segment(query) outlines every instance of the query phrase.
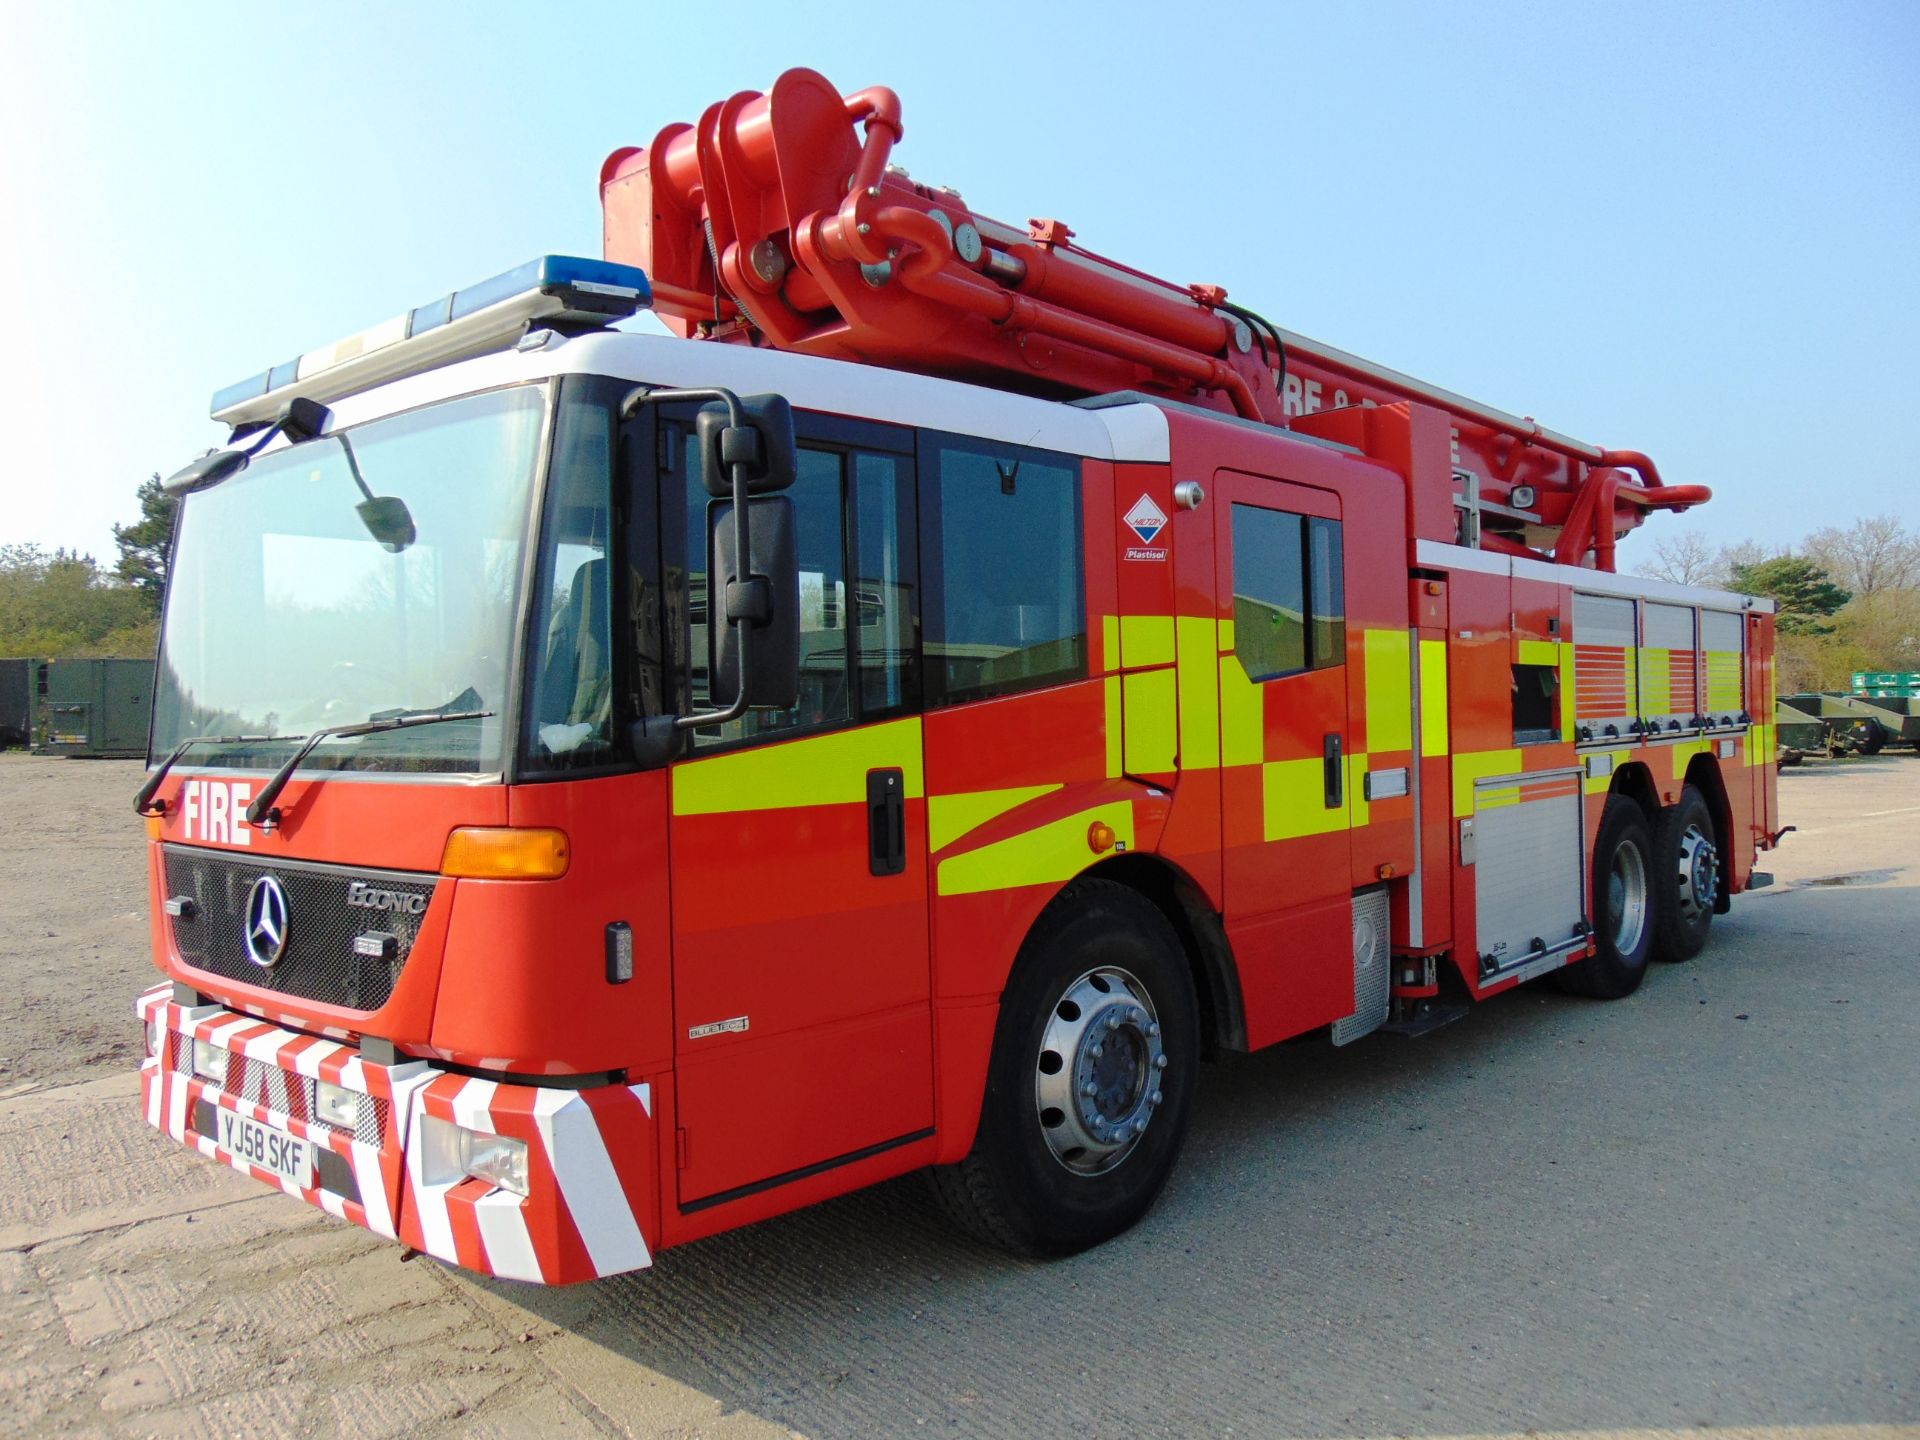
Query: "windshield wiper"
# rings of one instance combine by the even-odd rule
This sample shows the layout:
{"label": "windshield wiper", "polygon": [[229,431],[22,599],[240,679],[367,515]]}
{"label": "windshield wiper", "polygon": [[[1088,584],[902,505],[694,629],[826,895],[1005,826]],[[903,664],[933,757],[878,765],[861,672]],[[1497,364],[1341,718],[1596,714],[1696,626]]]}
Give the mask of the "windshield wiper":
{"label": "windshield wiper", "polygon": [[235,735],[223,737],[207,736],[191,737],[177,745],[135,796],[135,811],[142,816],[156,816],[164,814],[167,808],[165,801],[155,803],[152,799],[171,769],[190,748],[201,745],[228,745],[246,743],[290,743],[305,738],[300,736]]}
{"label": "windshield wiper", "polygon": [[325,728],[313,732],[252,801],[246,813],[248,822],[256,827],[270,829],[280,824],[281,812],[273,803],[300,764],[322,741],[332,738],[348,738],[444,722],[490,718],[494,712],[476,709],[467,711],[414,713],[383,719]]}

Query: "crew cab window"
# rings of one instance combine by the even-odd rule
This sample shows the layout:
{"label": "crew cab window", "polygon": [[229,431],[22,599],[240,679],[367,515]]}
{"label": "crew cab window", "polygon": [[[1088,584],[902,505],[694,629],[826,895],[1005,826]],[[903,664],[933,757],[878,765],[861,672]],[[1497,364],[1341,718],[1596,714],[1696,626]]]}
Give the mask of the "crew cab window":
{"label": "crew cab window", "polygon": [[[919,700],[916,620],[918,588],[912,467],[904,456],[811,443],[800,446],[797,481],[785,493],[793,504],[799,573],[800,685],[797,705],[785,710],[755,710],[731,723],[694,730],[696,748],[872,720],[912,708]],[[717,703],[709,693],[708,497],[697,474],[686,475],[691,704],[700,709]]]}
{"label": "crew cab window", "polygon": [[928,497],[922,548],[928,571],[925,648],[929,705],[949,704],[1010,694],[1085,677],[1088,664],[1079,465],[1077,460],[1045,452],[943,436],[922,436],[921,465]]}
{"label": "crew cab window", "polygon": [[1344,663],[1345,632],[1341,526],[1339,521],[1237,503],[1232,507],[1235,652],[1250,678],[1257,682]]}

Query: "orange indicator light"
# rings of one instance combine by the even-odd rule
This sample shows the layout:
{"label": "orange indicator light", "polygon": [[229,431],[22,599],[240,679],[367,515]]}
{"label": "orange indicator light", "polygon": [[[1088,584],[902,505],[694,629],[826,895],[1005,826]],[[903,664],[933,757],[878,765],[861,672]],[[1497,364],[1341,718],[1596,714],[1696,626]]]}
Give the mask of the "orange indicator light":
{"label": "orange indicator light", "polygon": [[553,879],[565,874],[570,861],[570,848],[565,833],[556,829],[526,829],[483,827],[464,827],[450,832],[440,868],[445,875],[469,878],[518,879]]}

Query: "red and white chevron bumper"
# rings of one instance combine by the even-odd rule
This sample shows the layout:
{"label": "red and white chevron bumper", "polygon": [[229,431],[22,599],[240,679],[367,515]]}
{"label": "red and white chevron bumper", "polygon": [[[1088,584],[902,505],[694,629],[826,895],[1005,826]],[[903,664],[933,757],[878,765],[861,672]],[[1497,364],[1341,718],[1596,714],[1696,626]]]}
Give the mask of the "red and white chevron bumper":
{"label": "red and white chevron bumper", "polygon": [[[140,1073],[146,1122],[188,1146],[350,1222],[464,1268],[502,1278],[556,1284],[574,1283],[645,1267],[652,1261],[645,1230],[654,1211],[656,1142],[647,1083],[576,1089],[504,1084],[458,1075],[416,1059],[392,1067],[368,1063],[353,1046],[297,1032],[216,1005],[180,1006],[164,984],[140,996],[135,1008],[150,1037]],[[456,1171],[429,1118],[485,1136],[507,1136],[526,1145],[526,1196]],[[221,1147],[220,1112],[235,1114],[311,1144],[313,1184],[307,1187]],[[331,1124],[316,1115],[315,1092],[321,1081],[360,1095],[355,1126]],[[215,1077],[195,1074],[195,1041],[215,1045],[226,1054]]]}

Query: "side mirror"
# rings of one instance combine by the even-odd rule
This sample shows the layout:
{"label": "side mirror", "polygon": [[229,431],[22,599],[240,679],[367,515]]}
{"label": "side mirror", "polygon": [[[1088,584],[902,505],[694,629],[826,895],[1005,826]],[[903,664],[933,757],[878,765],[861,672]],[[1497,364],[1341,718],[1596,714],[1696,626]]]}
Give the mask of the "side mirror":
{"label": "side mirror", "polygon": [[389,553],[399,553],[409,547],[417,537],[416,528],[408,508],[401,498],[389,496],[370,496],[355,506],[357,514],[370,535]]}
{"label": "side mirror", "polygon": [[787,709],[797,703],[799,687],[799,608],[797,552],[793,504],[786,497],[770,496],[748,501],[749,555],[744,566],[738,553],[732,501],[714,501],[707,506],[711,562],[708,593],[711,694],[715,704],[741,704],[742,632],[751,627],[751,664],[747,667],[748,687],[743,704],[749,708]]}
{"label": "side mirror", "polygon": [[171,496],[179,496],[215,485],[237,473],[248,464],[248,452],[230,449],[209,451],[168,477],[162,484],[162,491]]}
{"label": "side mirror", "polygon": [[749,495],[773,495],[790,487],[797,476],[797,446],[791,409],[785,397],[774,393],[741,397],[737,400],[745,425],[731,426],[727,404],[717,401],[703,406],[696,416],[696,447],[702,481],[709,495],[724,500],[733,494],[732,465],[745,462]]}

